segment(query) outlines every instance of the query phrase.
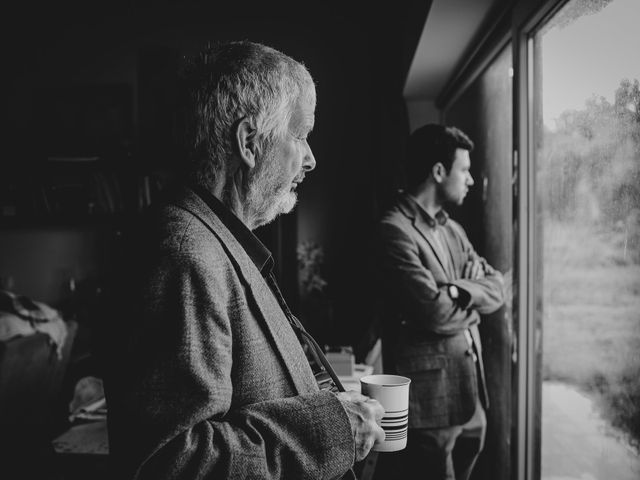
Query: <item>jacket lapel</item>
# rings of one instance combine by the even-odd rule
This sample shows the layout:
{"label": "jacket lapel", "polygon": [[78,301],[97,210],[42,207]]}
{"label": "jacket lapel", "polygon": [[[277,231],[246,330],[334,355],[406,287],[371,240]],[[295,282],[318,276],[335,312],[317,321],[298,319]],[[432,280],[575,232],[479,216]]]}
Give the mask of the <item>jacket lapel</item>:
{"label": "jacket lapel", "polygon": [[[418,210],[417,205],[405,195],[399,204],[400,208],[404,215],[411,219],[414,227],[425,240],[427,242],[440,266],[447,277],[450,277],[450,273],[446,267],[446,264],[442,255],[448,252],[441,252],[440,248],[436,245],[432,230]],[[442,248],[447,248],[445,244]]]}
{"label": "jacket lapel", "polygon": [[[306,393],[314,390],[316,385],[315,379],[300,343],[280,306],[261,273],[234,236],[199,196],[189,189],[185,189],[185,195],[177,204],[189,211],[204,223],[219,240],[227,251],[231,260],[236,266],[253,297],[262,315],[262,319],[267,330],[272,339],[298,393]],[[306,360],[300,362],[301,357]]]}
{"label": "jacket lapel", "polygon": [[466,257],[460,243],[454,234],[450,223],[453,220],[449,219],[442,230],[443,235],[446,237],[445,248],[449,249],[450,259],[451,257],[453,271],[450,273],[452,280],[460,277],[462,273],[463,267],[462,263]]}

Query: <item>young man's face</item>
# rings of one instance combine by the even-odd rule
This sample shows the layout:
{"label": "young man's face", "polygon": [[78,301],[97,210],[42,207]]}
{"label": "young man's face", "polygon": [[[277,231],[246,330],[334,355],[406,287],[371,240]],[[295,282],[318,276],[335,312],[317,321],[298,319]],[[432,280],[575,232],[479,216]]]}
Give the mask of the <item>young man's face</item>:
{"label": "young man's face", "polygon": [[287,130],[283,135],[275,140],[257,166],[258,170],[255,174],[254,187],[261,198],[257,201],[261,204],[255,206],[254,211],[258,212],[259,222],[262,225],[272,221],[277,215],[290,212],[295,206],[297,199],[296,189],[303,180],[306,173],[314,169],[316,164],[311,148],[307,142],[307,137],[314,127],[315,95],[302,95],[294,106]]}
{"label": "young man's face", "polygon": [[442,200],[445,202],[461,205],[469,189],[474,183],[473,179],[470,173],[470,160],[469,151],[459,148],[455,152],[454,159],[450,171],[444,175],[442,182],[440,184],[440,192]]}

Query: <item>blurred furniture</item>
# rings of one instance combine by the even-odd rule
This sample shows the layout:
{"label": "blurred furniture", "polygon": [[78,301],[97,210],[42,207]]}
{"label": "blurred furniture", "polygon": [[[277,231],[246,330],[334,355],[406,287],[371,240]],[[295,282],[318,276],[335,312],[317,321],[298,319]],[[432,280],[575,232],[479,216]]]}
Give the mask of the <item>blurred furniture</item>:
{"label": "blurred furniture", "polygon": [[[382,368],[381,339],[378,339],[367,354],[363,363],[352,363],[350,370],[352,374],[342,374],[336,369],[339,378],[346,390],[354,390],[360,392],[360,378],[367,375],[383,373]],[[334,370],[336,366],[330,357],[327,354],[327,357],[334,368]]]}
{"label": "blurred furniture", "polygon": [[109,475],[108,462],[108,436],[106,420],[77,423],[54,439],[52,443],[55,454],[57,469],[62,473],[64,480],[107,480]]}
{"label": "blurred furniture", "polygon": [[0,427],[5,428],[18,427],[21,431],[46,429],[52,425],[51,415],[56,406],[77,329],[77,322],[67,322],[68,334],[59,359],[47,335],[42,333],[37,333],[0,342]]}
{"label": "blurred furniture", "polygon": [[361,391],[360,382],[360,378],[367,375],[371,375],[374,371],[374,367],[369,365],[363,364],[354,364],[353,375],[348,376],[342,375],[338,375],[338,377],[341,382],[346,390],[353,390],[359,392]]}
{"label": "blurred furniture", "polygon": [[85,376],[76,382],[73,399],[69,406],[71,427],[52,440],[52,445],[55,452],[56,463],[66,480],[90,478],[94,480],[106,478],[108,471],[108,455],[109,451],[108,442],[106,403],[102,379],[91,376]]}
{"label": "blurred furniture", "polygon": [[349,346],[341,346],[339,347],[334,347],[327,350],[325,346],[325,355],[328,361],[329,361],[335,372],[339,376],[354,376],[355,358],[353,352],[353,348]]}
{"label": "blurred furniture", "polygon": [[45,458],[49,458],[49,442],[53,434],[56,423],[56,414],[63,414],[59,411],[61,389],[77,328],[77,322],[71,321],[67,323],[68,333],[59,357],[47,334],[37,333],[0,342],[0,448],[3,458],[3,472],[14,472],[8,479],[29,477],[36,468],[46,469]]}

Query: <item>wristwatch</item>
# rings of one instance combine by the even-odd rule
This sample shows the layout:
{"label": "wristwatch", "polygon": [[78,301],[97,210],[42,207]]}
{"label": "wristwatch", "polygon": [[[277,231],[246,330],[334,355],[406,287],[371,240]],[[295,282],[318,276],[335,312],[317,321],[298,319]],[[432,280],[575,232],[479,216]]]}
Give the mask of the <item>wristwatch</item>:
{"label": "wristwatch", "polygon": [[455,285],[451,284],[447,286],[448,292],[448,293],[451,299],[457,301],[459,298],[459,292],[458,288]]}

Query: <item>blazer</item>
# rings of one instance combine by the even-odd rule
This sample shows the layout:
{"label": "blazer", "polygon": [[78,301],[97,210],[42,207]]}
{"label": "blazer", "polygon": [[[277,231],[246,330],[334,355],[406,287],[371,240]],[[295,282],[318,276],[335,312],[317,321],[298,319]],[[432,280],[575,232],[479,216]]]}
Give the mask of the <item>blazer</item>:
{"label": "blazer", "polygon": [[115,467],[115,478],[155,479],[318,479],[342,477],[354,463],[355,446],[347,413],[331,392],[320,392],[302,347],[263,276],[237,240],[201,198],[187,188],[149,215],[137,240],[138,247],[128,259],[133,282],[128,282],[122,306],[128,313],[107,347],[110,367],[105,377],[110,448]]}
{"label": "blazer", "polygon": [[[475,251],[461,226],[442,212],[441,239],[453,263],[442,257],[442,251],[437,245],[433,229],[414,200],[403,193],[392,208],[385,213],[379,225],[380,247],[379,251],[385,302],[385,317],[383,323],[383,359],[385,369],[411,378],[409,416],[409,428],[441,428],[463,424],[472,417],[479,399],[486,408],[488,404],[480,339],[477,326],[480,320],[479,314],[492,313],[503,304],[503,282],[501,274],[488,265]],[[485,266],[485,277],[477,280],[461,279],[464,266],[469,260],[480,260]],[[447,290],[449,285],[455,285],[461,293],[462,304],[450,297]],[[465,331],[470,333],[473,340],[471,348]]]}

